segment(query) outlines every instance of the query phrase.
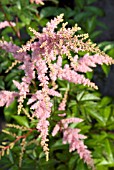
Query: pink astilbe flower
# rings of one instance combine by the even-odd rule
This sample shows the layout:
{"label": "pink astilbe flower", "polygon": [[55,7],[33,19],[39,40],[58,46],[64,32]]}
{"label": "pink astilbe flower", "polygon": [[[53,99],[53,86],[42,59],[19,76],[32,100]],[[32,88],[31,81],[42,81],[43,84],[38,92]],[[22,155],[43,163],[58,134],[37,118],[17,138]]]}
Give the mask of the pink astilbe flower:
{"label": "pink astilbe flower", "polygon": [[82,139],[83,139],[87,138],[83,135],[79,134],[80,130],[81,129],[76,129],[68,128],[64,130],[63,131],[63,142],[64,144],[69,143],[70,147],[69,145],[69,151],[71,152],[77,150],[78,155],[79,153],[80,158],[84,160],[84,162],[85,162],[91,167],[93,168],[91,169],[94,169],[94,165],[93,161],[91,157],[91,153],[87,148],[87,146],[85,146]]}
{"label": "pink astilbe flower", "polygon": [[61,122],[64,128],[67,128],[70,123],[79,123],[83,121],[82,119],[73,117],[74,118],[70,118],[62,119]]}
{"label": "pink astilbe flower", "polygon": [[28,84],[27,84],[24,82],[22,82],[20,83],[14,80],[13,81],[14,85],[18,88],[20,96],[23,96],[21,95],[26,96],[26,93],[29,92],[29,88]]}
{"label": "pink astilbe flower", "polygon": [[57,123],[52,132],[52,136],[55,136],[58,132],[59,131],[63,132],[63,142],[64,144],[68,143],[69,145],[69,151],[71,152],[77,150],[78,155],[79,153],[80,158],[84,160],[84,162],[85,162],[94,169],[94,166],[93,161],[91,157],[91,152],[86,148],[88,147],[84,145],[83,140],[84,139],[87,137],[81,134],[79,134],[80,130],[81,129],[74,128],[76,129],[73,129],[67,126],[71,123],[78,123],[82,121],[82,119],[78,118],[65,118],[67,119],[62,119],[61,121]]}
{"label": "pink astilbe flower", "polygon": [[38,74],[38,78],[41,83],[40,85],[42,86],[46,86],[49,82],[48,83],[49,78],[45,75],[47,72],[48,68],[45,62],[45,60],[41,59],[39,59],[36,63],[36,69]]}
{"label": "pink astilbe flower", "polygon": [[14,54],[17,53],[18,55],[17,51],[19,50],[19,47],[14,44],[11,43],[13,42],[1,41],[0,39],[0,47],[5,50],[7,51],[5,52],[9,52]]}
{"label": "pink astilbe flower", "polygon": [[48,89],[48,93],[49,95],[54,96],[61,97],[61,94],[53,89]]}
{"label": "pink astilbe flower", "polygon": [[70,123],[79,123],[83,121],[82,119],[78,118],[67,118],[63,119],[59,122],[57,123],[52,132],[52,136],[54,136],[58,133],[59,129],[60,131],[67,128]]}
{"label": "pink astilbe flower", "polygon": [[59,122],[58,125],[57,123],[52,132],[52,136],[54,136],[59,132],[60,128]]}
{"label": "pink astilbe flower", "polygon": [[36,78],[35,77],[34,67],[34,63],[30,61],[32,60],[31,59],[30,57],[26,52],[22,52],[21,55],[18,52],[20,48],[20,47],[17,46],[12,43],[13,42],[0,41],[0,47],[7,52],[12,53],[15,59],[20,62],[23,62],[23,66],[22,64],[19,68],[25,71],[25,77],[22,78],[22,82],[20,83],[16,82],[18,81],[13,81],[13,82],[18,89],[19,91],[19,96],[18,100],[19,104],[18,109],[18,113],[19,115],[22,107],[22,102],[23,104],[25,97],[26,99],[26,93],[30,92],[29,91],[29,86],[31,83],[32,79]]}
{"label": "pink astilbe flower", "polygon": [[57,59],[57,62],[52,65],[50,75],[52,81],[56,81],[58,77],[59,72],[61,75],[62,67],[61,69],[62,65],[62,56],[59,55]]}
{"label": "pink astilbe flower", "polygon": [[17,92],[13,92],[2,90],[4,91],[0,91],[0,107],[4,106],[5,104],[7,108],[14,100],[16,96],[17,98],[18,94]]}
{"label": "pink astilbe flower", "polygon": [[59,110],[65,110],[67,99],[68,91],[67,89],[64,95],[64,97],[62,101],[59,105],[58,111]]}
{"label": "pink astilbe flower", "polygon": [[89,54],[90,53],[88,53],[83,56],[84,57],[79,59],[79,61],[76,55],[73,59],[73,62],[71,62],[71,66],[73,67],[75,71],[84,72],[92,71],[91,67],[96,67],[96,64],[100,64],[100,65],[104,64],[108,64],[107,65],[112,63],[113,61],[113,59],[107,56],[103,56],[98,54],[90,55]]}
{"label": "pink astilbe flower", "polygon": [[7,21],[3,21],[5,22],[0,22],[0,29],[2,29],[9,26],[12,27],[10,26],[14,27],[16,24],[13,22],[8,21],[10,22]]}
{"label": "pink astilbe flower", "polygon": [[49,149],[48,148],[48,144],[46,142],[48,141],[47,137],[48,135],[48,131],[49,121],[46,119],[50,117],[51,110],[52,104],[50,101],[50,98],[45,91],[43,92],[39,90],[40,91],[35,92],[37,93],[35,94],[30,98],[32,99],[29,99],[27,104],[31,104],[31,103],[35,102],[31,107],[31,109],[35,110],[34,115],[36,117],[40,120],[39,121],[36,128],[37,128],[40,133],[41,141],[41,146],[42,146],[47,158],[46,158],[48,161],[48,153]]}
{"label": "pink astilbe flower", "polygon": [[[53,96],[61,97],[60,93],[57,89],[57,84],[58,79],[62,80],[66,80],[75,84],[80,84],[91,87],[97,89],[97,86],[88,79],[82,74],[79,74],[79,72],[83,72],[92,71],[92,67],[94,67],[98,64],[113,64],[114,60],[109,57],[98,49],[95,45],[90,42],[90,40],[85,40],[88,38],[88,34],[78,35],[74,33],[81,29],[76,25],[71,28],[66,28],[67,23],[63,23],[61,28],[57,31],[57,27],[63,20],[63,13],[47,23],[47,25],[43,29],[41,34],[35,30],[31,28],[29,29],[34,33],[34,38],[21,48],[17,46],[10,42],[0,41],[0,47],[8,52],[13,54],[14,58],[20,62],[19,70],[20,69],[24,70],[25,74],[20,83],[16,81],[13,81],[18,90],[16,97],[18,93],[18,100],[19,104],[18,109],[18,113],[20,113],[24,99],[28,97],[27,105],[30,105],[30,109],[33,113],[32,117],[36,117],[38,120],[36,127],[40,134],[41,140],[41,145],[48,158],[48,154],[49,150],[48,145],[48,129],[50,124],[49,119],[51,115],[53,103]],[[70,147],[70,151],[76,150],[80,156],[87,164],[92,166],[92,161],[90,153],[87,149],[82,140],[86,137],[80,134],[78,129],[72,129],[68,127],[69,123],[77,123],[83,121],[78,118],[68,118],[66,119],[62,119],[55,127],[52,134],[53,136],[59,131],[63,132],[63,143],[69,143]],[[1,106],[5,105],[9,106],[10,101],[14,100],[15,92],[7,92],[9,93],[3,92],[0,93],[1,97],[6,95],[7,101],[1,99]],[[67,101],[67,95],[66,93],[58,107],[58,110],[65,110],[66,105]],[[83,57],[79,57],[77,53],[81,51],[88,51],[88,54],[84,55]],[[63,64],[64,57],[68,59],[69,64]],[[39,3],[43,1],[31,0],[31,4],[32,2]],[[30,55],[26,52],[30,50],[31,51]],[[32,88],[29,88],[31,84]],[[73,52],[74,56],[71,55]],[[65,116],[65,114],[62,115]]]}
{"label": "pink astilbe flower", "polygon": [[35,73],[34,69],[35,69],[34,63],[29,60],[30,61],[24,60],[24,64],[19,67],[19,69],[21,69],[25,71],[25,72],[26,81],[25,78],[22,80],[27,82],[26,83],[30,84],[31,83],[31,79],[32,81],[35,77]]}
{"label": "pink astilbe flower", "polygon": [[[18,101],[19,102],[18,109],[18,113],[19,115],[23,106],[24,99],[26,98],[26,95],[29,91],[29,84],[27,84],[25,80],[25,82],[22,82],[20,83],[14,80],[13,81],[14,85],[18,88],[19,92],[19,96]],[[26,79],[27,78],[23,79],[26,80]]]}
{"label": "pink astilbe flower", "polygon": [[67,81],[72,82],[76,84],[81,84],[89,86],[94,88],[97,89],[97,87],[94,83],[90,82],[90,80],[85,78],[84,75],[81,75],[76,72],[73,70],[72,71],[68,64],[67,63],[64,67],[64,68],[58,76],[59,77],[65,80],[69,80]]}
{"label": "pink astilbe flower", "polygon": [[1,48],[7,52],[12,53],[15,59],[21,62],[28,60],[30,60],[30,56],[29,55],[28,56],[26,52],[22,52],[21,54],[17,52],[20,50],[20,47],[16,45],[11,42],[4,41],[0,40],[0,48]]}
{"label": "pink astilbe flower", "polygon": [[34,3],[44,5],[43,0],[30,0],[31,3]]}
{"label": "pink astilbe flower", "polygon": [[[47,33],[47,32],[51,34],[48,34],[49,36],[52,34],[53,38],[57,38],[55,37],[54,31],[57,28],[58,24],[63,21],[63,14],[60,15],[59,16],[57,16],[57,18],[55,18],[46,24],[46,27],[45,28],[43,28],[43,31],[44,33]],[[47,37],[48,38],[48,37]],[[47,40],[48,40],[48,39]]]}

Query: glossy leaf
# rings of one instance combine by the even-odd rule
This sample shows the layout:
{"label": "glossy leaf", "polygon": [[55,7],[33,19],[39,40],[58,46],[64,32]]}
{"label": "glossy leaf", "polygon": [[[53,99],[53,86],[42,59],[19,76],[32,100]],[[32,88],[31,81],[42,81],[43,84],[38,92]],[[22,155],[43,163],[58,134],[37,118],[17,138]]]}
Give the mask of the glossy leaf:
{"label": "glossy leaf", "polygon": [[28,118],[27,120],[26,116],[15,116],[17,115],[11,117],[15,120],[15,121],[21,125],[29,128]]}
{"label": "glossy leaf", "polygon": [[94,100],[99,100],[101,99],[97,96],[93,94],[89,93],[88,94],[84,94],[80,100],[81,101]]}

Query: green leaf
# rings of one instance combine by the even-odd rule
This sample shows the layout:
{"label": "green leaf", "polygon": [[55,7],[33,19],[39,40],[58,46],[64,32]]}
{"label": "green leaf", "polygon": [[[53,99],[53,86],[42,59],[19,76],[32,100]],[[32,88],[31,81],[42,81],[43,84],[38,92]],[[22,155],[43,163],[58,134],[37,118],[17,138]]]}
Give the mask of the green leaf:
{"label": "green leaf", "polygon": [[85,0],[76,0],[76,5],[80,7],[79,8],[83,9],[81,8],[83,8],[85,4]]}
{"label": "green leaf", "polygon": [[68,164],[70,170],[74,170],[75,166],[76,166],[77,158],[78,158],[77,155],[73,155],[70,159],[69,163]]}
{"label": "green leaf", "polygon": [[54,165],[58,162],[54,159],[50,159],[49,161],[45,161],[45,158],[42,159],[41,158],[38,162],[41,168],[38,169],[45,170],[45,169],[50,170],[50,169],[55,170],[53,169]]}
{"label": "green leaf", "polygon": [[31,18],[25,17],[27,16],[23,14],[23,15],[20,16],[21,21],[26,25],[29,25],[31,21]]}
{"label": "green leaf", "polygon": [[49,0],[52,2],[56,4],[56,5],[60,2],[57,0]]}
{"label": "green leaf", "polygon": [[98,121],[101,125],[101,126],[105,126],[106,124],[104,120],[104,117],[101,115],[100,114],[97,110],[94,110],[96,109],[91,106],[90,108],[85,105],[86,108],[85,109],[87,114],[89,114]]}
{"label": "green leaf", "polygon": [[32,12],[37,13],[38,13],[38,11],[33,5],[33,4],[26,6],[26,9]]}
{"label": "green leaf", "polygon": [[60,80],[61,79],[57,80],[57,82],[59,85],[65,89],[67,88],[67,84],[66,81]]}
{"label": "green leaf", "polygon": [[93,77],[93,72],[87,72],[86,74],[87,78],[91,80]]}
{"label": "green leaf", "polygon": [[58,139],[60,140],[56,140],[58,141],[54,143],[51,147],[51,151],[56,151],[54,150],[63,149],[61,150],[65,149],[68,149],[68,145],[63,144],[61,139]]}
{"label": "green leaf", "polygon": [[110,143],[108,139],[105,139],[103,143],[104,147],[103,152],[102,150],[103,157],[101,157],[100,161],[97,165],[97,167],[98,167],[102,165],[109,166],[110,167],[114,167],[114,159],[111,147]]}
{"label": "green leaf", "polygon": [[114,48],[113,48],[109,50],[108,55],[112,57],[113,59],[114,57]]}
{"label": "green leaf", "polygon": [[96,96],[95,94],[89,93],[84,95],[83,95],[81,99],[79,100],[81,101],[94,100],[100,100],[100,97]]}
{"label": "green leaf", "polygon": [[26,116],[12,116],[13,119],[20,125],[25,126],[29,128],[29,125],[28,120]]}
{"label": "green leaf", "polygon": [[14,163],[13,155],[11,150],[9,150],[9,160],[10,160],[13,165]]}
{"label": "green leaf", "polygon": [[108,76],[110,69],[111,68],[107,65],[104,64],[101,66],[103,70],[106,75],[107,76]]}
{"label": "green leaf", "polygon": [[76,116],[78,112],[78,106],[76,105],[71,108],[71,109],[74,116]]}
{"label": "green leaf", "polygon": [[104,108],[104,112],[103,115],[104,113],[104,118],[105,122],[107,122],[109,118],[109,117],[111,114],[111,106],[108,106]]}
{"label": "green leaf", "polygon": [[57,170],[66,170],[67,168],[64,164],[60,164],[57,168]]}
{"label": "green leaf", "polygon": [[13,115],[17,113],[17,103],[15,99],[10,105],[10,106],[4,108],[4,113],[6,121],[9,122],[11,120],[12,116]]}
{"label": "green leaf", "polygon": [[99,48],[102,48],[103,50],[103,48],[113,42],[108,41],[105,41],[100,43],[99,42],[99,46],[98,44]]}
{"label": "green leaf", "polygon": [[79,102],[83,96],[85,92],[86,91],[81,91],[79,94],[78,93],[76,97]]}
{"label": "green leaf", "polygon": [[77,14],[76,15],[74,18],[75,22],[80,22],[84,20],[86,20],[84,19],[90,17],[90,13],[85,12],[81,12]]}
{"label": "green leaf", "polygon": [[52,7],[45,7],[41,10],[40,15],[41,16],[39,17],[44,18],[47,17],[45,18],[52,16],[56,16],[60,14],[65,12],[65,9],[64,8]]}
{"label": "green leaf", "polygon": [[87,4],[89,5],[97,1],[95,0],[87,0]]}
{"label": "green leaf", "polygon": [[86,163],[85,165],[84,162],[81,160],[80,159],[76,167],[76,170],[89,170],[87,167]]}
{"label": "green leaf", "polygon": [[5,61],[0,64],[2,65],[0,65],[3,70],[5,70],[10,66],[11,62],[8,60]]}
{"label": "green leaf", "polygon": [[103,33],[102,32],[101,30],[97,30],[99,31],[95,31],[90,34],[90,39],[94,40]]}
{"label": "green leaf", "polygon": [[15,76],[20,75],[18,73],[20,72],[18,70],[14,70],[16,71],[12,71],[11,73],[7,73],[9,74],[5,77],[5,81],[8,82],[15,78]]}
{"label": "green leaf", "polygon": [[107,44],[107,46],[105,46],[104,50],[105,52],[113,48],[114,48],[114,42],[110,42],[112,43]]}
{"label": "green leaf", "polygon": [[87,21],[85,27],[86,27],[86,31],[90,34],[91,33],[95,30],[97,22],[96,17],[94,16],[88,20]]}
{"label": "green leaf", "polygon": [[110,143],[108,139],[106,139],[105,142],[106,155],[109,162],[110,163],[114,163],[114,159],[111,147]]}
{"label": "green leaf", "polygon": [[[75,15],[75,11],[68,7],[66,7],[64,12],[66,20],[67,19],[71,18],[69,17],[74,17]],[[70,20],[69,19],[69,21],[70,21]]]}
{"label": "green leaf", "polygon": [[109,170],[109,168],[105,166],[98,166],[97,165],[96,170]]}
{"label": "green leaf", "polygon": [[69,108],[76,105],[77,104],[76,100],[70,100],[70,103],[69,101],[68,106]]}
{"label": "green leaf", "polygon": [[58,159],[62,161],[62,162],[66,162],[68,159],[68,155],[63,153],[56,153],[57,160]]}
{"label": "green leaf", "polygon": [[[13,165],[10,169],[7,170],[19,170],[17,165]],[[22,170],[22,169],[21,168],[21,170]]]}
{"label": "green leaf", "polygon": [[100,8],[93,6],[86,6],[83,8],[87,11],[91,12],[92,14],[93,16],[93,14],[99,16],[103,16],[104,14],[103,10]]}
{"label": "green leaf", "polygon": [[0,89],[4,90],[5,88],[5,84],[3,80],[3,77],[0,77]]}
{"label": "green leaf", "polygon": [[111,103],[112,99],[111,97],[105,96],[105,98],[104,96],[98,106],[100,108],[101,107],[105,107],[109,104]]}
{"label": "green leaf", "polygon": [[17,1],[16,4],[18,9],[21,10],[22,6],[21,8],[21,4],[20,1]]}

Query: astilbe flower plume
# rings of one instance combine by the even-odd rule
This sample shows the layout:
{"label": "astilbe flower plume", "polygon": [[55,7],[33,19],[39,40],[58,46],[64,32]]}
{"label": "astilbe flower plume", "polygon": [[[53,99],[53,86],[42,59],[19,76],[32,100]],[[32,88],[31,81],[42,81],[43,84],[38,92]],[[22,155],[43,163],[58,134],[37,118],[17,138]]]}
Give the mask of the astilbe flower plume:
{"label": "astilbe flower plume", "polygon": [[7,21],[2,21],[4,22],[0,22],[0,29],[2,29],[6,27],[11,26],[13,27],[17,25],[13,22],[8,21],[10,22]]}
{"label": "astilbe flower plume", "polygon": [[43,0],[30,0],[31,3],[34,3],[44,5],[44,4]]}
{"label": "astilbe flower plume", "polygon": [[2,106],[6,105],[7,108],[14,100],[15,98],[16,97],[18,96],[18,93],[16,92],[6,91],[4,90],[0,92],[0,106]]}
{"label": "astilbe flower plume", "polygon": [[[83,72],[92,71],[91,68],[96,66],[96,64],[110,64],[114,63],[114,60],[112,59],[102,52],[89,40],[87,34],[79,35],[74,34],[81,29],[76,25],[71,28],[66,28],[67,23],[63,23],[61,28],[57,31],[57,27],[63,20],[63,13],[47,23],[46,28],[43,28],[42,33],[40,33],[31,28],[29,29],[34,33],[34,38],[21,48],[9,42],[4,41],[0,41],[0,47],[8,52],[12,53],[15,59],[22,63],[18,68],[24,70],[25,74],[26,75],[22,78],[22,82],[13,81],[19,92],[11,92],[1,91],[0,94],[1,98],[5,96],[6,101],[2,100],[0,102],[0,106],[4,105],[8,106],[14,98],[15,95],[18,99],[19,104],[18,109],[18,114],[20,114],[23,104],[24,99],[27,97],[29,98],[27,104],[30,105],[30,109],[33,110],[33,117],[36,117],[38,119],[38,123],[36,127],[40,134],[41,140],[41,145],[48,158],[49,149],[48,146],[48,128],[50,124],[48,119],[50,118],[53,104],[52,99],[53,96],[61,97],[61,94],[57,90],[57,85],[56,83],[58,79],[65,80],[77,84],[81,84],[97,89],[97,86],[83,75],[78,72]],[[74,118],[69,119],[64,119],[59,122],[55,127],[56,131],[63,131],[63,141],[64,143],[68,142],[70,145],[70,151],[74,151],[76,149],[81,158],[89,165],[93,167],[93,165],[90,152],[89,152],[81,139],[85,138],[84,136],[79,134],[79,129],[72,129],[68,127],[68,124],[74,122],[80,122],[82,119]],[[67,103],[67,92],[62,101],[58,107],[58,110],[64,110]],[[33,83],[37,78],[38,84],[35,89],[31,91],[30,87]],[[78,55],[78,51],[87,51],[89,53],[80,58]],[[67,57],[70,63],[63,65],[63,56]],[[56,134],[55,129],[52,134],[53,136]],[[31,51],[30,55],[26,52],[30,50]],[[71,54],[72,51],[75,55],[73,57]],[[36,39],[38,41],[33,41]]]}
{"label": "astilbe flower plume", "polygon": [[84,145],[83,140],[84,139],[87,137],[81,134],[79,134],[80,130],[81,129],[76,128],[74,129],[67,126],[71,123],[77,123],[82,122],[82,119],[78,118],[65,118],[67,119],[62,119],[61,121],[57,123],[53,130],[52,135],[53,136],[55,136],[56,135],[58,131],[63,132],[63,142],[64,144],[69,143],[70,147],[69,145],[69,151],[71,152],[75,150],[77,150],[78,155],[79,153],[80,158],[84,160],[84,162],[85,162],[94,169],[94,166],[93,161],[91,157],[91,152],[86,148],[88,147]]}

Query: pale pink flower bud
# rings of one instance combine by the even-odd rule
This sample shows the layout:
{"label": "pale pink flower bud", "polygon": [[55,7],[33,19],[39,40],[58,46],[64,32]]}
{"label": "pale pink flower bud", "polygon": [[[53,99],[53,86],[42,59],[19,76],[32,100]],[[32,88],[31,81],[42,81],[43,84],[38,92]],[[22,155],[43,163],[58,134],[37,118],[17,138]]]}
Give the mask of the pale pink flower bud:
{"label": "pale pink flower bud", "polygon": [[9,26],[12,27],[10,26],[14,27],[16,24],[15,23],[10,21],[9,22],[7,21],[3,21],[5,22],[0,22],[0,29],[2,29]]}
{"label": "pale pink flower bud", "polygon": [[0,92],[0,106],[2,106],[6,105],[7,108],[14,100],[15,98],[16,97],[18,96],[18,93],[17,92],[3,91],[5,90],[1,91]]}
{"label": "pale pink flower bud", "polygon": [[52,132],[52,136],[55,136],[58,132],[60,130],[60,126],[57,124],[54,128]]}

